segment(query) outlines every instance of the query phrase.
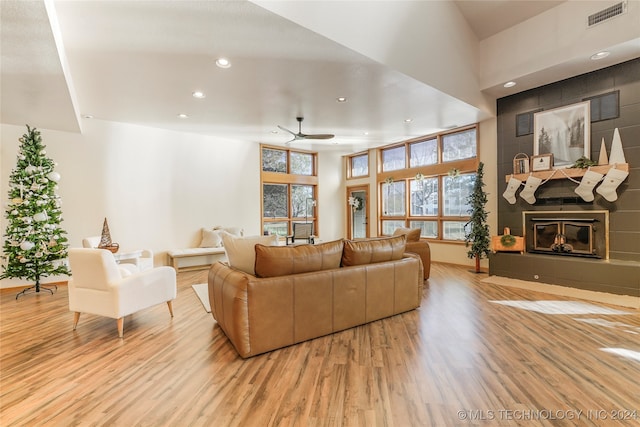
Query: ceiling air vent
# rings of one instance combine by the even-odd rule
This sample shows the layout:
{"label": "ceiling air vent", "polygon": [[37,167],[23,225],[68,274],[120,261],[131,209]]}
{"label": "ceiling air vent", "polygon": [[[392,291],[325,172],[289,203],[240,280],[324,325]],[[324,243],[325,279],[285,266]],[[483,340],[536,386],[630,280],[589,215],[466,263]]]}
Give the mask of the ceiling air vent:
{"label": "ceiling air vent", "polygon": [[626,12],[627,6],[627,0],[616,4],[596,13],[589,16],[588,19],[588,26],[590,27],[597,24],[622,14]]}

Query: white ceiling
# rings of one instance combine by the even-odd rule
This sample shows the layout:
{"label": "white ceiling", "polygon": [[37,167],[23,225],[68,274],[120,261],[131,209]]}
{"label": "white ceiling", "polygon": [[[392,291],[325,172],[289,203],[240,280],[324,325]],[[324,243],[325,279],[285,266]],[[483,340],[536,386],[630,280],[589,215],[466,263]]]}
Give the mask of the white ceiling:
{"label": "white ceiling", "polygon": [[[459,94],[436,88],[432,82],[411,77],[249,1],[119,1],[1,0],[0,4],[1,22],[1,118],[4,123],[75,132],[80,132],[88,114],[95,120],[107,120],[236,139],[280,144],[291,139],[277,125],[297,131],[296,116],[304,116],[303,133],[336,133],[335,139],[318,143],[294,142],[300,147],[316,149],[337,147],[352,150],[393,142],[483,120],[493,114],[491,108],[461,100]],[[464,1],[454,2],[469,26],[451,31],[472,32],[479,41],[564,3],[560,1]],[[217,56],[229,57],[233,67],[226,69],[217,68],[214,62]],[[408,57],[421,45],[403,47],[401,53]],[[190,95],[196,90],[204,91],[207,98],[197,100]],[[439,57],[436,61],[445,73],[448,58]],[[367,2],[344,2],[344,6],[367,7]],[[349,98],[345,104],[335,102],[340,95]],[[177,118],[179,113],[189,114],[189,119]],[[364,37],[375,43],[375,33]]]}

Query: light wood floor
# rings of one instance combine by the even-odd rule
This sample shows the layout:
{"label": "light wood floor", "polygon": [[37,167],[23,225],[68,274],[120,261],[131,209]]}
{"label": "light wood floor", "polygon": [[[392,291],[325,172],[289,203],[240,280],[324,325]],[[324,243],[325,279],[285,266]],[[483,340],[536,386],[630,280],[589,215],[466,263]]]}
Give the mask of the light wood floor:
{"label": "light wood floor", "polygon": [[[0,291],[1,342],[0,425],[59,426],[434,426],[482,425],[571,426],[640,425],[640,314],[632,309],[594,303],[566,306],[550,302],[578,300],[479,282],[486,274],[474,274],[462,267],[434,264],[422,306],[418,310],[245,360],[239,358],[210,314],[206,313],[189,285],[206,281],[206,272],[180,273],[173,320],[164,304],[125,318],[124,340],[118,338],[115,320],[83,314],[74,333],[65,285],[54,295],[28,295],[15,300],[16,289]],[[561,314],[565,308],[574,310],[587,308],[612,309],[603,313]],[[556,315],[531,310],[551,307]]]}

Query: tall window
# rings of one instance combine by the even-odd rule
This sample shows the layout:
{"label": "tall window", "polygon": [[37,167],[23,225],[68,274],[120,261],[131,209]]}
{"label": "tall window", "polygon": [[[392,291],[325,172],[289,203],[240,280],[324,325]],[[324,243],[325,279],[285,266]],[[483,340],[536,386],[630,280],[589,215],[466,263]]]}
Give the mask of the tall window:
{"label": "tall window", "polygon": [[382,235],[391,235],[397,227],[421,228],[421,237],[446,241],[457,241],[464,240],[465,226],[469,219],[470,206],[466,202],[473,189],[478,162],[477,155],[477,127],[473,126],[436,135],[420,138],[380,149],[379,153],[380,167],[377,180],[379,184],[380,198],[379,216]]}
{"label": "tall window", "polygon": [[356,178],[365,177],[369,175],[369,157],[368,153],[362,153],[360,154],[356,154],[348,157],[348,163],[347,178]]}
{"label": "tall window", "polygon": [[314,234],[318,234],[316,203],[318,187],[317,172],[317,153],[298,150],[294,150],[265,146],[261,146],[261,175],[262,197],[262,228],[263,232],[283,237],[292,234],[293,222],[310,222],[314,224]]}

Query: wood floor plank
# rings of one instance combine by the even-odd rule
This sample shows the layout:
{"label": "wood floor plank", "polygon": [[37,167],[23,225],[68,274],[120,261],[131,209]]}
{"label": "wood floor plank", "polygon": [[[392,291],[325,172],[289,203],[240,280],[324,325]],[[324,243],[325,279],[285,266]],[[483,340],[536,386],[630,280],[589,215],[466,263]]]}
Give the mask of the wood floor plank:
{"label": "wood floor plank", "polygon": [[[505,426],[640,425],[640,312],[632,309],[584,301],[586,308],[618,310],[604,314],[595,310],[574,314],[566,304],[581,301],[519,288],[489,284],[481,281],[486,275],[472,273],[466,268],[434,263],[420,309],[244,360],[239,357],[210,314],[206,313],[190,285],[207,281],[207,271],[179,273],[177,298],[173,305],[175,317],[171,318],[165,303],[124,318],[124,338],[119,340],[115,320],[83,314],[76,330],[72,331],[73,315],[68,309],[67,287],[61,284],[56,294],[25,295],[15,301],[16,290],[0,290],[0,426],[133,426],[427,426],[488,425]],[[535,310],[545,304],[553,306],[552,314]]]}

